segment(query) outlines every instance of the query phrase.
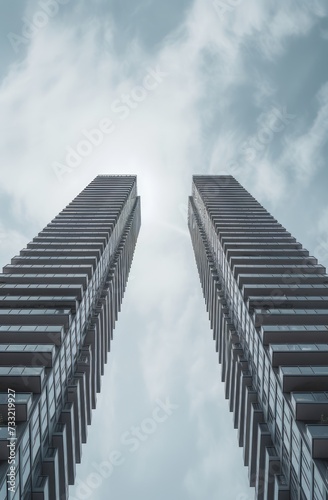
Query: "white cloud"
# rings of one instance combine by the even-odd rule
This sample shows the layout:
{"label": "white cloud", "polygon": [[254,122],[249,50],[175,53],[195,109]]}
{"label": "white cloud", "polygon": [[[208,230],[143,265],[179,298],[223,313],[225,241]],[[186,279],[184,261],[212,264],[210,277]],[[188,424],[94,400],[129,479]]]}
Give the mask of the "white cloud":
{"label": "white cloud", "polygon": [[295,171],[296,176],[300,182],[305,183],[309,181],[316,171],[325,165],[326,161],[323,148],[327,145],[328,123],[328,84],[325,84],[319,92],[317,98],[319,106],[315,117],[312,123],[308,126],[306,131],[296,136],[292,135],[286,139],[286,157],[288,154],[288,161],[285,157],[283,161],[291,163]]}
{"label": "white cloud", "polygon": [[[79,17],[80,25],[76,28],[73,16],[68,24],[51,24],[32,41],[25,62],[12,66],[0,89],[0,114],[1,176],[2,188],[15,198],[17,214],[25,212],[39,223],[46,223],[99,173],[136,173],[142,201],[142,227],[132,271],[135,278],[128,286],[129,294],[123,305],[123,311],[131,303],[127,322],[130,336],[138,336],[134,352],[128,352],[124,371],[115,360],[110,380],[120,381],[125,369],[132,379],[122,395],[119,388],[109,384],[113,405],[124,406],[124,397],[129,398],[128,410],[141,412],[146,400],[151,401],[160,394],[177,394],[187,401],[184,417],[196,434],[194,439],[198,454],[193,463],[188,463],[182,481],[188,498],[214,498],[218,490],[217,471],[220,463],[226,476],[224,499],[233,500],[239,491],[247,491],[245,483],[229,490],[239,450],[227,455],[222,447],[223,434],[233,427],[231,422],[211,422],[212,428],[205,427],[209,414],[224,415],[226,402],[217,403],[222,393],[217,363],[195,265],[181,207],[191,190],[191,175],[201,171],[215,173],[232,167],[231,162],[237,162],[238,180],[252,184],[252,192],[273,203],[283,199],[287,193],[286,185],[291,163],[299,165],[298,178],[301,183],[314,172],[313,161],[319,165],[327,129],[327,88],[320,93],[320,109],[314,122],[297,135],[286,129],[283,149],[274,163],[271,159],[269,147],[253,165],[240,161],[240,150],[251,132],[238,122],[239,116],[234,103],[242,84],[246,83],[259,92],[255,105],[261,106],[275,94],[275,85],[258,70],[256,82],[246,63],[247,50],[256,49],[263,59],[276,60],[287,47],[290,38],[307,34],[324,10],[323,2],[314,2],[312,12],[291,0],[279,5],[275,2],[244,1],[222,19],[218,17],[210,1],[196,0],[180,29],[169,37],[155,55],[151,57],[135,40],[129,55],[123,61],[114,50],[115,26],[111,19],[92,21]],[[75,147],[83,136],[82,130],[96,127],[104,116],[115,119],[116,130],[59,184],[52,168],[53,161],[64,161],[67,146]],[[159,66],[168,76],[122,121],[111,109],[111,104],[141,83],[148,70]],[[203,119],[211,114],[214,103],[221,114],[216,143],[208,151]],[[103,434],[120,428],[120,418],[111,407],[104,417]],[[7,251],[20,244],[21,236],[13,232],[5,235],[11,245]],[[215,101],[202,108],[209,88],[215,89]],[[216,67],[206,68],[205,54],[213,55]],[[139,460],[141,470],[146,470],[149,458],[146,453]],[[167,444],[168,450],[180,436],[176,429]],[[89,466],[85,461],[80,470],[86,472]],[[138,383],[134,384],[133,373],[138,373]],[[99,35],[106,41],[102,46],[98,43]],[[204,164],[204,156],[209,156],[209,164]],[[92,453],[96,452],[97,444],[93,444]],[[112,432],[109,443],[115,442]]]}
{"label": "white cloud", "polygon": [[25,247],[28,241],[27,236],[23,234],[19,231],[6,227],[0,222],[0,262],[4,265],[9,264],[11,259],[15,255],[17,255],[22,248]]}

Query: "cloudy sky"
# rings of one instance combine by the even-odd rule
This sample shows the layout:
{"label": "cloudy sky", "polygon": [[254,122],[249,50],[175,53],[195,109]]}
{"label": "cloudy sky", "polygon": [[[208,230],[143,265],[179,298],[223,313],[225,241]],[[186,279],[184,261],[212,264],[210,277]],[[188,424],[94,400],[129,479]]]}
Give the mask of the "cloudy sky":
{"label": "cloudy sky", "polygon": [[[1,42],[0,47],[0,213],[0,265],[4,265],[98,174],[137,174],[142,204],[142,227],[110,357],[81,465],[77,466],[77,484],[70,489],[72,499],[128,500],[133,498],[195,500],[249,500],[253,498],[226,400],[186,225],[187,198],[191,191],[191,174],[231,173],[324,264],[328,264],[327,136],[328,128],[328,5],[326,0],[215,0],[136,1],[130,0],[18,0],[0,3]],[[99,481],[99,471],[108,476]]]}

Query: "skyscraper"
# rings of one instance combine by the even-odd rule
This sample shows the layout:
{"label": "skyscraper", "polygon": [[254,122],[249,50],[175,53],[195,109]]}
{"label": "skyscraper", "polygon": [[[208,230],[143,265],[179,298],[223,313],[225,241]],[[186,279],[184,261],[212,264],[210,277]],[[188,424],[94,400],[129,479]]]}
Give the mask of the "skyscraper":
{"label": "skyscraper", "polygon": [[140,203],[135,176],[101,176],[97,177],[14,258],[0,276],[0,411],[1,415],[0,440],[0,499],[62,500],[68,498],[68,485],[74,483],[76,464],[81,461],[82,445],[87,440],[87,426],[91,423],[92,409],[96,407],[96,394],[101,389],[101,379],[113,335],[113,330],[121,304],[140,226]]}
{"label": "skyscraper", "polygon": [[218,355],[230,410],[233,414],[234,427],[238,429],[238,440],[243,449],[244,464],[248,466],[250,483],[255,489],[255,499],[268,500],[303,499],[328,500],[328,277],[323,267],[231,176],[194,176],[189,206],[189,226],[196,260]]}

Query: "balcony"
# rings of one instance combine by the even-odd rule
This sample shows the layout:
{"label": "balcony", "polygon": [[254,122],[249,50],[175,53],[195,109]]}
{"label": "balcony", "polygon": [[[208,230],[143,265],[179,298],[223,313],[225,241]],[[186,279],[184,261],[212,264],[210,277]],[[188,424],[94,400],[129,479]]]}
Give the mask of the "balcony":
{"label": "balcony", "polygon": [[16,265],[10,264],[6,265],[3,269],[3,273],[8,274],[20,274],[18,275],[27,274],[39,274],[43,275],[46,274],[50,274],[54,275],[57,274],[62,275],[73,274],[75,275],[84,273],[89,278],[91,278],[93,274],[93,265],[89,265],[84,263],[78,264],[69,264],[49,263],[45,264],[40,262],[39,264],[31,264],[33,263]]}
{"label": "balcony", "polygon": [[328,309],[284,309],[260,308],[254,310],[254,319],[255,327],[259,328],[264,325],[295,325],[299,326],[304,325],[327,325],[328,321]]}
{"label": "balcony", "polygon": [[0,326],[9,325],[39,325],[50,326],[59,325],[63,326],[66,331],[70,325],[72,320],[71,311],[68,309],[46,309],[42,308],[38,309],[31,309],[27,308],[21,309],[4,309],[0,308]]}
{"label": "balcony", "polygon": [[328,459],[328,425],[312,425],[306,425],[307,432],[307,436],[311,451],[312,458],[317,459]]}
{"label": "balcony", "polygon": [[278,325],[262,325],[259,332],[263,345],[276,344],[320,343],[328,343],[328,326],[324,325],[286,325],[282,326]]}
{"label": "balcony", "polygon": [[[25,393],[15,393],[15,419],[16,423],[25,422],[27,421],[30,415],[30,411],[32,406],[32,393],[28,393],[24,392]],[[3,391],[0,395],[0,414],[3,418],[2,423],[8,424],[8,393]]]}
{"label": "balcony", "polygon": [[[281,269],[281,272],[274,273],[242,273],[238,275],[237,281],[240,289],[247,284],[253,284],[257,285],[264,284],[275,284],[280,285],[289,284],[293,286],[307,284],[328,284],[328,276],[325,274],[316,274],[312,272],[300,273],[292,273],[291,270],[286,269]],[[282,272],[285,270],[287,272]]]}
{"label": "balcony", "polygon": [[0,344],[0,366],[39,366],[41,365],[48,368],[52,367],[55,355],[55,345],[36,345],[30,343],[23,345],[18,344],[14,345],[8,345]]}
{"label": "balcony", "polygon": [[279,379],[281,383],[283,392],[287,392],[288,393],[298,391],[302,392],[307,391],[325,391],[328,386],[328,365],[324,366],[283,366],[279,368]]}
{"label": "balcony", "polygon": [[14,367],[0,367],[0,386],[4,388],[8,387],[16,392],[30,392],[40,394],[45,380],[45,369],[42,367],[25,367],[18,366]]}
{"label": "balcony", "polygon": [[37,284],[43,284],[48,286],[55,285],[65,285],[68,287],[73,286],[75,290],[80,288],[78,286],[74,287],[74,285],[81,285],[84,292],[88,284],[88,276],[85,274],[18,274],[10,274],[0,274],[0,283],[5,285],[9,283],[12,287],[14,283],[15,284],[20,285],[26,284],[32,287]]}
{"label": "balcony", "polygon": [[[284,366],[292,366],[307,365],[316,366],[324,365],[328,359],[328,344],[274,344],[269,346],[269,357],[273,367]],[[327,336],[327,342],[328,340],[328,334]]]}
{"label": "balcony", "polygon": [[242,292],[244,299],[248,299],[251,295],[269,296],[273,295],[278,296],[278,295],[295,296],[305,296],[309,297],[316,296],[324,296],[326,301],[328,298],[328,285],[324,284],[280,284],[276,283],[271,285],[265,284],[254,285],[248,284],[243,285]]}
{"label": "balcony", "polygon": [[328,392],[292,392],[290,396],[291,396],[291,403],[293,411],[294,418],[298,420],[305,421],[328,423]]}
{"label": "balcony", "polygon": [[0,325],[0,343],[5,344],[52,344],[57,346],[61,345],[64,339],[65,333],[64,327],[60,325],[44,326],[40,326],[31,324],[33,325]]}

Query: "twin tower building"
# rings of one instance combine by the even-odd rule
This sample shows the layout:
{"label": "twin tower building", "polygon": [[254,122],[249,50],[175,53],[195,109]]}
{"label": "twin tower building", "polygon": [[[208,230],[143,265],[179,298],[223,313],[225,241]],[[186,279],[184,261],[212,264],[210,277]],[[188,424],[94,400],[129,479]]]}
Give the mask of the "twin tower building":
{"label": "twin tower building", "polygon": [[[257,500],[328,500],[328,277],[323,267],[231,176],[194,176],[189,204],[188,225],[221,369],[221,375],[244,459]],[[64,500],[68,498],[68,485],[74,484],[76,466],[81,460],[82,443],[86,442],[87,430],[101,385],[101,380],[127,281],[140,226],[140,204],[135,176],[101,176],[97,177],[4,268],[0,280],[0,500]]]}

